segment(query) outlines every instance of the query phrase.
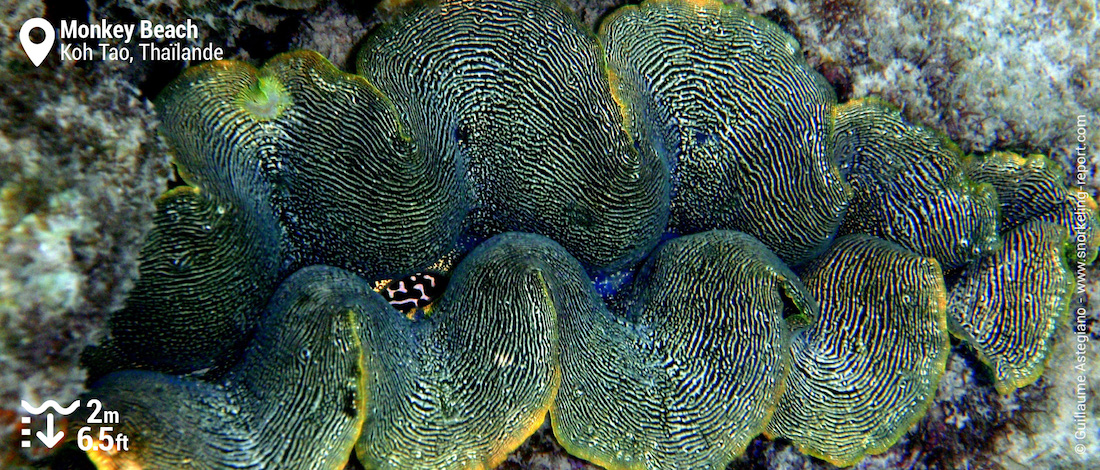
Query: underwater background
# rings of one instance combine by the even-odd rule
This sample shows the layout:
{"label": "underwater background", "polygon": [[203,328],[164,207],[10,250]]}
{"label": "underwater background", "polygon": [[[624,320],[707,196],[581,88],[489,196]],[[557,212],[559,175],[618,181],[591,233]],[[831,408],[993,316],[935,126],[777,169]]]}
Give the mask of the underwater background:
{"label": "underwater background", "polygon": [[[77,362],[86,345],[100,343],[108,314],[121,308],[137,274],[137,253],[151,225],[155,197],[178,183],[169,162],[171,150],[158,134],[157,116],[150,101],[188,64],[165,62],[125,64],[99,61],[61,64],[53,55],[38,69],[29,63],[16,40],[21,23],[28,18],[134,21],[178,22],[190,18],[200,21],[201,41],[224,46],[228,57],[259,65],[278,53],[299,48],[315,50],[345,71],[352,71],[356,45],[379,20],[371,2],[54,2],[1,2],[0,87],[0,468],[30,467],[44,455],[18,449],[19,401],[71,403],[83,389],[85,372]],[[835,88],[840,102],[874,95],[898,107],[906,118],[944,133],[968,154],[998,150],[1043,154],[1073,170],[1079,117],[1087,121],[1088,191],[1097,193],[1096,148],[1100,143],[1100,68],[1097,7],[1094,2],[990,1],[962,2],[751,2],[742,6],[779,24],[800,42],[809,64]],[[926,416],[888,452],[863,459],[856,468],[1092,468],[1100,466],[1098,403],[1096,270],[1090,267],[1084,302],[1090,316],[1088,411],[1089,449],[1083,454],[1074,453],[1075,376],[1068,318],[1040,381],[1006,396],[998,395],[988,369],[965,346],[954,344],[935,400]],[[584,468],[592,466],[563,452],[545,427],[505,461],[500,468]],[[801,454],[789,443],[756,439],[731,468],[825,468],[829,465]],[[590,26],[623,1],[566,2]]]}

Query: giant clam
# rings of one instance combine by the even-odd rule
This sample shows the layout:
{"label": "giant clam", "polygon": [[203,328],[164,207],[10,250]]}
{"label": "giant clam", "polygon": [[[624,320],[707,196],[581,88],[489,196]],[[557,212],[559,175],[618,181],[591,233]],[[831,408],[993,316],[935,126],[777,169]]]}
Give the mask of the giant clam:
{"label": "giant clam", "polygon": [[[570,452],[610,468],[724,468],[758,434],[786,437],[806,452],[843,466],[890,447],[923,415],[943,371],[951,332],[966,339],[995,370],[998,391],[1009,394],[1041,372],[1054,320],[1068,307],[1064,250],[1068,232],[1086,232],[1090,253],[1097,245],[1094,202],[1082,230],[1071,213],[1079,197],[1038,160],[1000,155],[965,160],[953,145],[874,100],[836,105],[833,91],[801,59],[797,43],[771,23],[715,1],[651,0],[610,15],[597,36],[551,0],[443,0],[406,6],[365,41],[356,75],[341,72],[313,52],[278,55],[259,70],[238,62],[216,62],[189,69],[157,99],[166,135],[189,187],[165,194],[142,258],[141,278],[126,308],[112,318],[109,339],[86,355],[92,396],[140,421],[127,422],[135,452],[91,455],[102,466],[340,468],[353,452],[369,468],[483,468],[497,465],[549,415],[555,434]],[[419,273],[453,250],[467,253],[428,315],[408,318],[370,288],[369,282]],[[961,268],[961,280],[948,286],[943,269]],[[610,291],[598,289],[592,279],[617,279]]]}

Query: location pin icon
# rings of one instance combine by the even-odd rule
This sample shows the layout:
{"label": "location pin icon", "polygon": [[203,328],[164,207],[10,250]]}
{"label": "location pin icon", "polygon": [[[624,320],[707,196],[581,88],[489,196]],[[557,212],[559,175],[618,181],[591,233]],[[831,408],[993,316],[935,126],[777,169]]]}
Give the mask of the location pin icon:
{"label": "location pin icon", "polygon": [[[22,45],[26,53],[37,68],[40,65],[52,49],[55,39],[55,32],[52,24],[43,18],[32,18],[24,23],[21,28],[19,36]],[[42,29],[44,33],[44,40],[40,43],[34,43],[30,37],[30,32],[36,28]]]}

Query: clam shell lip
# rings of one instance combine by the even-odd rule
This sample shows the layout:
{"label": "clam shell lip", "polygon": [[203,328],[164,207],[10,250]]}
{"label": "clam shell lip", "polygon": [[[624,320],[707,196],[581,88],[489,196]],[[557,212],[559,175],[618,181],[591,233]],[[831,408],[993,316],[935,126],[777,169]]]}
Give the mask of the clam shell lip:
{"label": "clam shell lip", "polygon": [[456,242],[466,201],[447,155],[422,146],[403,133],[391,101],[361,77],[341,72],[315,52],[299,51],[278,55],[258,70],[241,62],[214,62],[190,69],[158,96],[157,107],[162,116],[162,132],[177,150],[176,161],[187,182],[230,204],[273,214],[282,251],[283,276],[305,265],[324,264],[345,268],[373,278],[400,277],[439,259]]}
{"label": "clam shell lip", "polygon": [[561,379],[557,326],[558,306],[549,293],[559,275],[552,262],[574,261],[556,242],[531,234],[504,234],[483,243],[459,264],[450,283],[430,316],[415,322],[394,311],[366,318],[362,330],[367,353],[363,364],[369,375],[366,388],[371,399],[356,449],[360,461],[369,468],[492,468],[499,464],[541,426]]}
{"label": "clam shell lip", "polygon": [[1069,238],[1066,229],[1062,226],[1037,219],[1020,225],[1006,234],[1003,248],[974,264],[962,274],[960,282],[952,289],[948,311],[951,331],[975,349],[982,361],[992,369],[997,391],[1006,395],[1037,380],[1041,374],[1049,357],[1059,319],[1070,308],[1073,280],[1073,274],[1063,255]]}
{"label": "clam shell lip", "polygon": [[[1026,385],[1041,373],[1056,320],[1068,304],[1067,236],[1074,235],[1077,258],[1091,261],[1100,242],[1095,201],[1071,188],[1047,159],[1001,154],[963,159],[952,143],[874,99],[837,105],[832,90],[802,61],[797,43],[773,24],[712,0],[654,0],[622,8],[605,20],[598,37],[561,6],[548,0],[389,1],[398,12],[363,42],[356,75],[339,71],[314,52],[279,54],[261,68],[223,60],[187,69],[156,101],[164,132],[187,184],[162,196],[141,260],[141,275],[124,309],[111,317],[107,341],[84,357],[93,383],[89,393],[130,417],[136,452],[90,455],[99,465],[342,468],[353,451],[368,468],[483,468],[497,466],[549,416],[556,436],[570,452],[610,468],[724,468],[758,433],[791,439],[801,451],[846,466],[892,446],[927,411],[947,359],[949,326],[989,363],[1001,394]],[[451,282],[430,297],[431,315],[405,317],[370,284],[424,272],[442,264]],[[591,280],[623,274],[623,287],[605,302]],[[947,296],[942,268],[960,268],[960,279]]]}
{"label": "clam shell lip", "polygon": [[821,307],[821,316],[810,328],[797,332],[791,342],[792,368],[786,382],[787,388],[764,434],[770,437],[785,437],[793,441],[801,451],[844,467],[860,461],[865,455],[886,451],[923,416],[934,397],[949,351],[944,280],[939,263],[872,236],[861,234],[841,238],[808,268],[802,279]]}
{"label": "clam shell lip", "polygon": [[[219,466],[245,466],[251,457],[241,444],[250,440],[245,423],[240,417],[240,406],[226,390],[214,384],[157,372],[138,370],[127,370],[109,374],[97,380],[85,395],[100,400],[107,409],[117,411],[127,419],[115,427],[115,431],[126,435],[129,439],[127,452],[106,453],[96,449],[86,453],[89,458],[99,469],[130,468],[180,468],[188,462],[197,462],[207,468]],[[71,417],[71,432],[87,425],[88,416],[78,414]]]}
{"label": "clam shell lip", "polygon": [[[731,231],[717,231],[683,237],[666,243],[648,259],[623,311],[613,315],[598,302],[578,303],[579,308],[565,310],[561,318],[562,386],[550,412],[555,434],[569,452],[609,468],[723,468],[763,429],[781,392],[789,358],[785,345],[791,332],[783,315],[813,313],[786,311],[796,304],[812,311],[814,302],[791,271],[760,242],[749,235]],[[583,277],[572,282],[585,285]]]}
{"label": "clam shell lip", "polygon": [[429,7],[414,8],[373,32],[365,41],[358,59],[358,71],[392,99],[409,135],[452,157],[473,206],[467,217],[474,233],[485,236],[506,231],[538,232],[557,241],[591,269],[612,271],[637,261],[655,246],[668,220],[668,175],[659,157],[633,143],[621,127],[620,109],[612,98],[600,45],[587,28],[556,2],[536,0],[469,2],[443,0]]}
{"label": "clam shell lip", "polygon": [[203,369],[224,370],[234,362],[245,338],[256,326],[256,313],[266,304],[279,281],[277,277],[280,250],[273,217],[261,211],[244,209],[215,199],[213,195],[192,187],[178,187],[157,200],[153,230],[148,234],[141,253],[140,274],[123,310],[112,314],[109,323],[110,336],[100,347],[86,351],[82,361],[89,372],[90,382],[114,370],[141,369],[175,373],[187,373]]}
{"label": "clam shell lip", "polygon": [[100,399],[104,405],[126,417],[117,429],[131,437],[131,451],[109,453],[91,452],[91,457],[103,468],[185,468],[197,464],[203,468],[343,468],[364,423],[366,400],[359,317],[366,312],[394,312],[363,281],[335,268],[309,267],[288,278],[272,296],[254,336],[239,361],[220,380],[210,381],[146,371],[122,371],[107,375],[92,386],[88,395]]}
{"label": "clam shell lip", "polygon": [[1062,167],[1041,155],[1022,156],[1007,152],[995,152],[982,158],[971,158],[966,171],[969,177],[975,181],[990,184],[996,191],[1001,201],[1002,230],[1007,232],[1033,220],[1041,220],[1059,225],[1067,229],[1075,242],[1074,250],[1068,251],[1072,258],[1091,263],[1097,258],[1097,249],[1100,245],[1100,221],[1097,217],[1097,204],[1086,191],[1067,186]]}
{"label": "clam shell lip", "polygon": [[603,22],[599,31],[614,79],[612,93],[623,105],[627,128],[635,141],[650,145],[666,161],[672,175],[671,225],[682,234],[719,229],[740,230],[754,235],[791,266],[810,260],[831,242],[845,213],[851,193],[832,160],[830,136],[831,118],[829,111],[836,101],[831,87],[805,63],[796,41],[774,24],[717,1],[658,1],[620,8]]}
{"label": "clam shell lip", "polygon": [[996,249],[1000,243],[998,224],[999,204],[996,191],[988,184],[977,184],[965,178],[962,154],[954,144],[929,129],[906,122],[898,110],[878,100],[865,98],[836,107],[835,152],[840,168],[855,192],[841,233],[869,233],[894,242],[919,254],[936,258],[946,270],[960,267]]}

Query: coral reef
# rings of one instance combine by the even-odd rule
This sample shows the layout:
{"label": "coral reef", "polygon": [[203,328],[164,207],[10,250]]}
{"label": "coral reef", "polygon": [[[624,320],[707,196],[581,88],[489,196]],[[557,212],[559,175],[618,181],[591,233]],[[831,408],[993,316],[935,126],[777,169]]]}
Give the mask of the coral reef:
{"label": "coral reef", "polygon": [[125,79],[122,64],[61,64],[54,55],[37,68],[28,62],[16,38],[23,20],[44,14],[41,2],[0,2],[0,175],[0,435],[0,466],[18,460],[9,440],[22,398],[37,404],[48,398],[67,402],[78,398],[85,376],[77,361],[82,348],[93,342],[110,312],[121,307],[137,271],[137,254],[152,217],[151,197],[163,191],[168,174],[167,148],[156,135],[156,122],[152,107],[136,87]]}
{"label": "coral reef", "polygon": [[292,38],[292,48],[315,51],[342,69],[351,69],[354,56],[353,51],[357,42],[366,35],[379,22],[379,18],[373,15],[364,19],[348,13],[337,3],[331,3],[325,8],[303,18],[303,29]]}
{"label": "coral reef", "polygon": [[[1086,1],[1057,1],[987,0],[964,2],[901,0],[878,2],[836,0],[808,2],[768,0],[751,3],[750,11],[762,13],[778,8],[790,17],[808,54],[808,60],[851,97],[879,96],[903,109],[906,117],[916,122],[934,123],[968,152],[1007,148],[1046,153],[1065,159],[1073,154],[1073,133],[1077,116],[1084,115],[1091,123],[1100,120],[1097,57],[1089,52],[1097,48],[1097,5]],[[1100,144],[1100,137],[1093,133],[1090,144]]]}

